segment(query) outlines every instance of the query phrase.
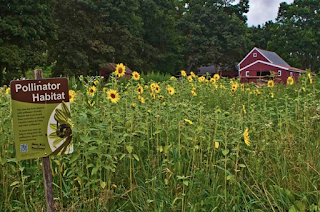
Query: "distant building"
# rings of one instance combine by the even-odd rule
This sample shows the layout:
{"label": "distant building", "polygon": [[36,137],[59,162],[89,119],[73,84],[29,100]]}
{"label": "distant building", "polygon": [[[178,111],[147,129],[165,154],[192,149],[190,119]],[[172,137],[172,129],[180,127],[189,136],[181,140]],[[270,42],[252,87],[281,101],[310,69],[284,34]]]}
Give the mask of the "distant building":
{"label": "distant building", "polygon": [[260,80],[267,80],[265,76],[274,76],[276,82],[282,82],[286,85],[287,78],[290,76],[297,80],[302,73],[306,73],[306,71],[296,68],[292,67],[287,63],[278,55],[274,52],[263,50],[255,47],[251,50],[239,64],[239,68],[238,72],[242,83],[249,82],[257,82]]}

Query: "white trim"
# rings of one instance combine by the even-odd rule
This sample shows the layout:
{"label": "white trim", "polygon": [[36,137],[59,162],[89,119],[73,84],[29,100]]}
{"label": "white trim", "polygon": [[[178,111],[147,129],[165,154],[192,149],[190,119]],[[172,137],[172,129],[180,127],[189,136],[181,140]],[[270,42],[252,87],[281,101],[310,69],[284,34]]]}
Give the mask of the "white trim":
{"label": "white trim", "polygon": [[293,77],[293,73],[294,72],[290,71],[290,77]]}
{"label": "white trim", "polygon": [[302,73],[301,72],[301,71],[289,69],[289,71],[294,72]]}
{"label": "white trim", "polygon": [[257,47],[254,47],[244,58],[242,61],[240,61],[238,65],[239,65],[240,68],[240,64],[255,50],[256,50],[266,59],[271,63],[273,62],[269,60],[265,55],[261,53]]}
{"label": "white trim", "polygon": [[278,76],[281,76],[282,72],[282,70],[278,70]]}
{"label": "white trim", "polygon": [[272,66],[280,68],[285,70],[289,70],[289,66],[288,68],[280,66],[276,64],[267,62],[260,60],[258,60],[250,64],[245,67],[242,68],[238,71],[241,71],[247,68],[260,62],[261,63]]}
{"label": "white trim", "polygon": [[253,57],[257,57],[257,53],[253,53]]}
{"label": "white trim", "polygon": [[246,71],[245,76],[248,77],[249,77],[249,71]]}

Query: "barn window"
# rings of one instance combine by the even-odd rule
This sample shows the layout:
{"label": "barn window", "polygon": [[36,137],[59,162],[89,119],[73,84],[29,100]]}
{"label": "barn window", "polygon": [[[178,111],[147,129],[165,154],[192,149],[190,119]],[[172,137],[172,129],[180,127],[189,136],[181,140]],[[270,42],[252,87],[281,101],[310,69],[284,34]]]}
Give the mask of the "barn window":
{"label": "barn window", "polygon": [[257,57],[257,53],[253,53],[253,57]]}
{"label": "barn window", "polygon": [[281,70],[278,70],[278,76],[281,76]]}
{"label": "barn window", "polygon": [[245,73],[247,78],[249,75],[249,71],[245,71],[247,72]]}
{"label": "barn window", "polygon": [[270,76],[270,71],[261,71],[263,72],[259,72],[259,76]]}
{"label": "barn window", "polygon": [[293,77],[293,72],[290,72],[290,76]]}

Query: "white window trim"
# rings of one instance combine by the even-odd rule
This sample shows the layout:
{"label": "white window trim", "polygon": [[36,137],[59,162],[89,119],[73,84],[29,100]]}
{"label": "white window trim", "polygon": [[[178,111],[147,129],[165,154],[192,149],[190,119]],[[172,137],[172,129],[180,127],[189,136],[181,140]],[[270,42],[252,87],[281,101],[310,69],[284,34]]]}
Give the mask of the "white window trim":
{"label": "white window trim", "polygon": [[249,75],[249,71],[246,71],[245,74],[246,77],[250,76]]}
{"label": "white window trim", "polygon": [[278,76],[281,76],[281,70],[278,70]]}
{"label": "white window trim", "polygon": [[257,57],[257,53],[253,53],[253,57]]}
{"label": "white window trim", "polygon": [[293,72],[290,72],[290,76],[293,77]]}

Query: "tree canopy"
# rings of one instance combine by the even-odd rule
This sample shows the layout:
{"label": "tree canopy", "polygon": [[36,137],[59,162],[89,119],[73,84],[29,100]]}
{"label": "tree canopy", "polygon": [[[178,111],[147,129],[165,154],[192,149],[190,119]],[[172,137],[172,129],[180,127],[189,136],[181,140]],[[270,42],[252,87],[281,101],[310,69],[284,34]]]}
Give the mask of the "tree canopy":
{"label": "tree canopy", "polygon": [[[237,3],[233,0],[120,0],[81,0],[75,1],[67,0],[15,1],[3,0],[0,4],[0,84],[8,83],[9,78],[21,77],[29,69],[54,63],[52,72],[53,76],[66,76],[84,74],[96,75],[107,64],[111,62],[118,63],[122,62],[133,70],[146,73],[153,71],[172,74],[189,66],[198,67],[202,65],[213,64],[221,67],[225,70],[232,70],[235,66],[254,46],[276,52],[286,60],[289,64],[298,68],[308,68],[314,71],[319,70],[320,38],[319,34],[320,22],[319,14],[320,0],[296,0],[291,4],[281,2],[276,23],[270,21],[258,27],[248,27],[246,14],[249,10],[249,0],[241,0]],[[4,69],[6,73],[6,79],[2,78]]]}

